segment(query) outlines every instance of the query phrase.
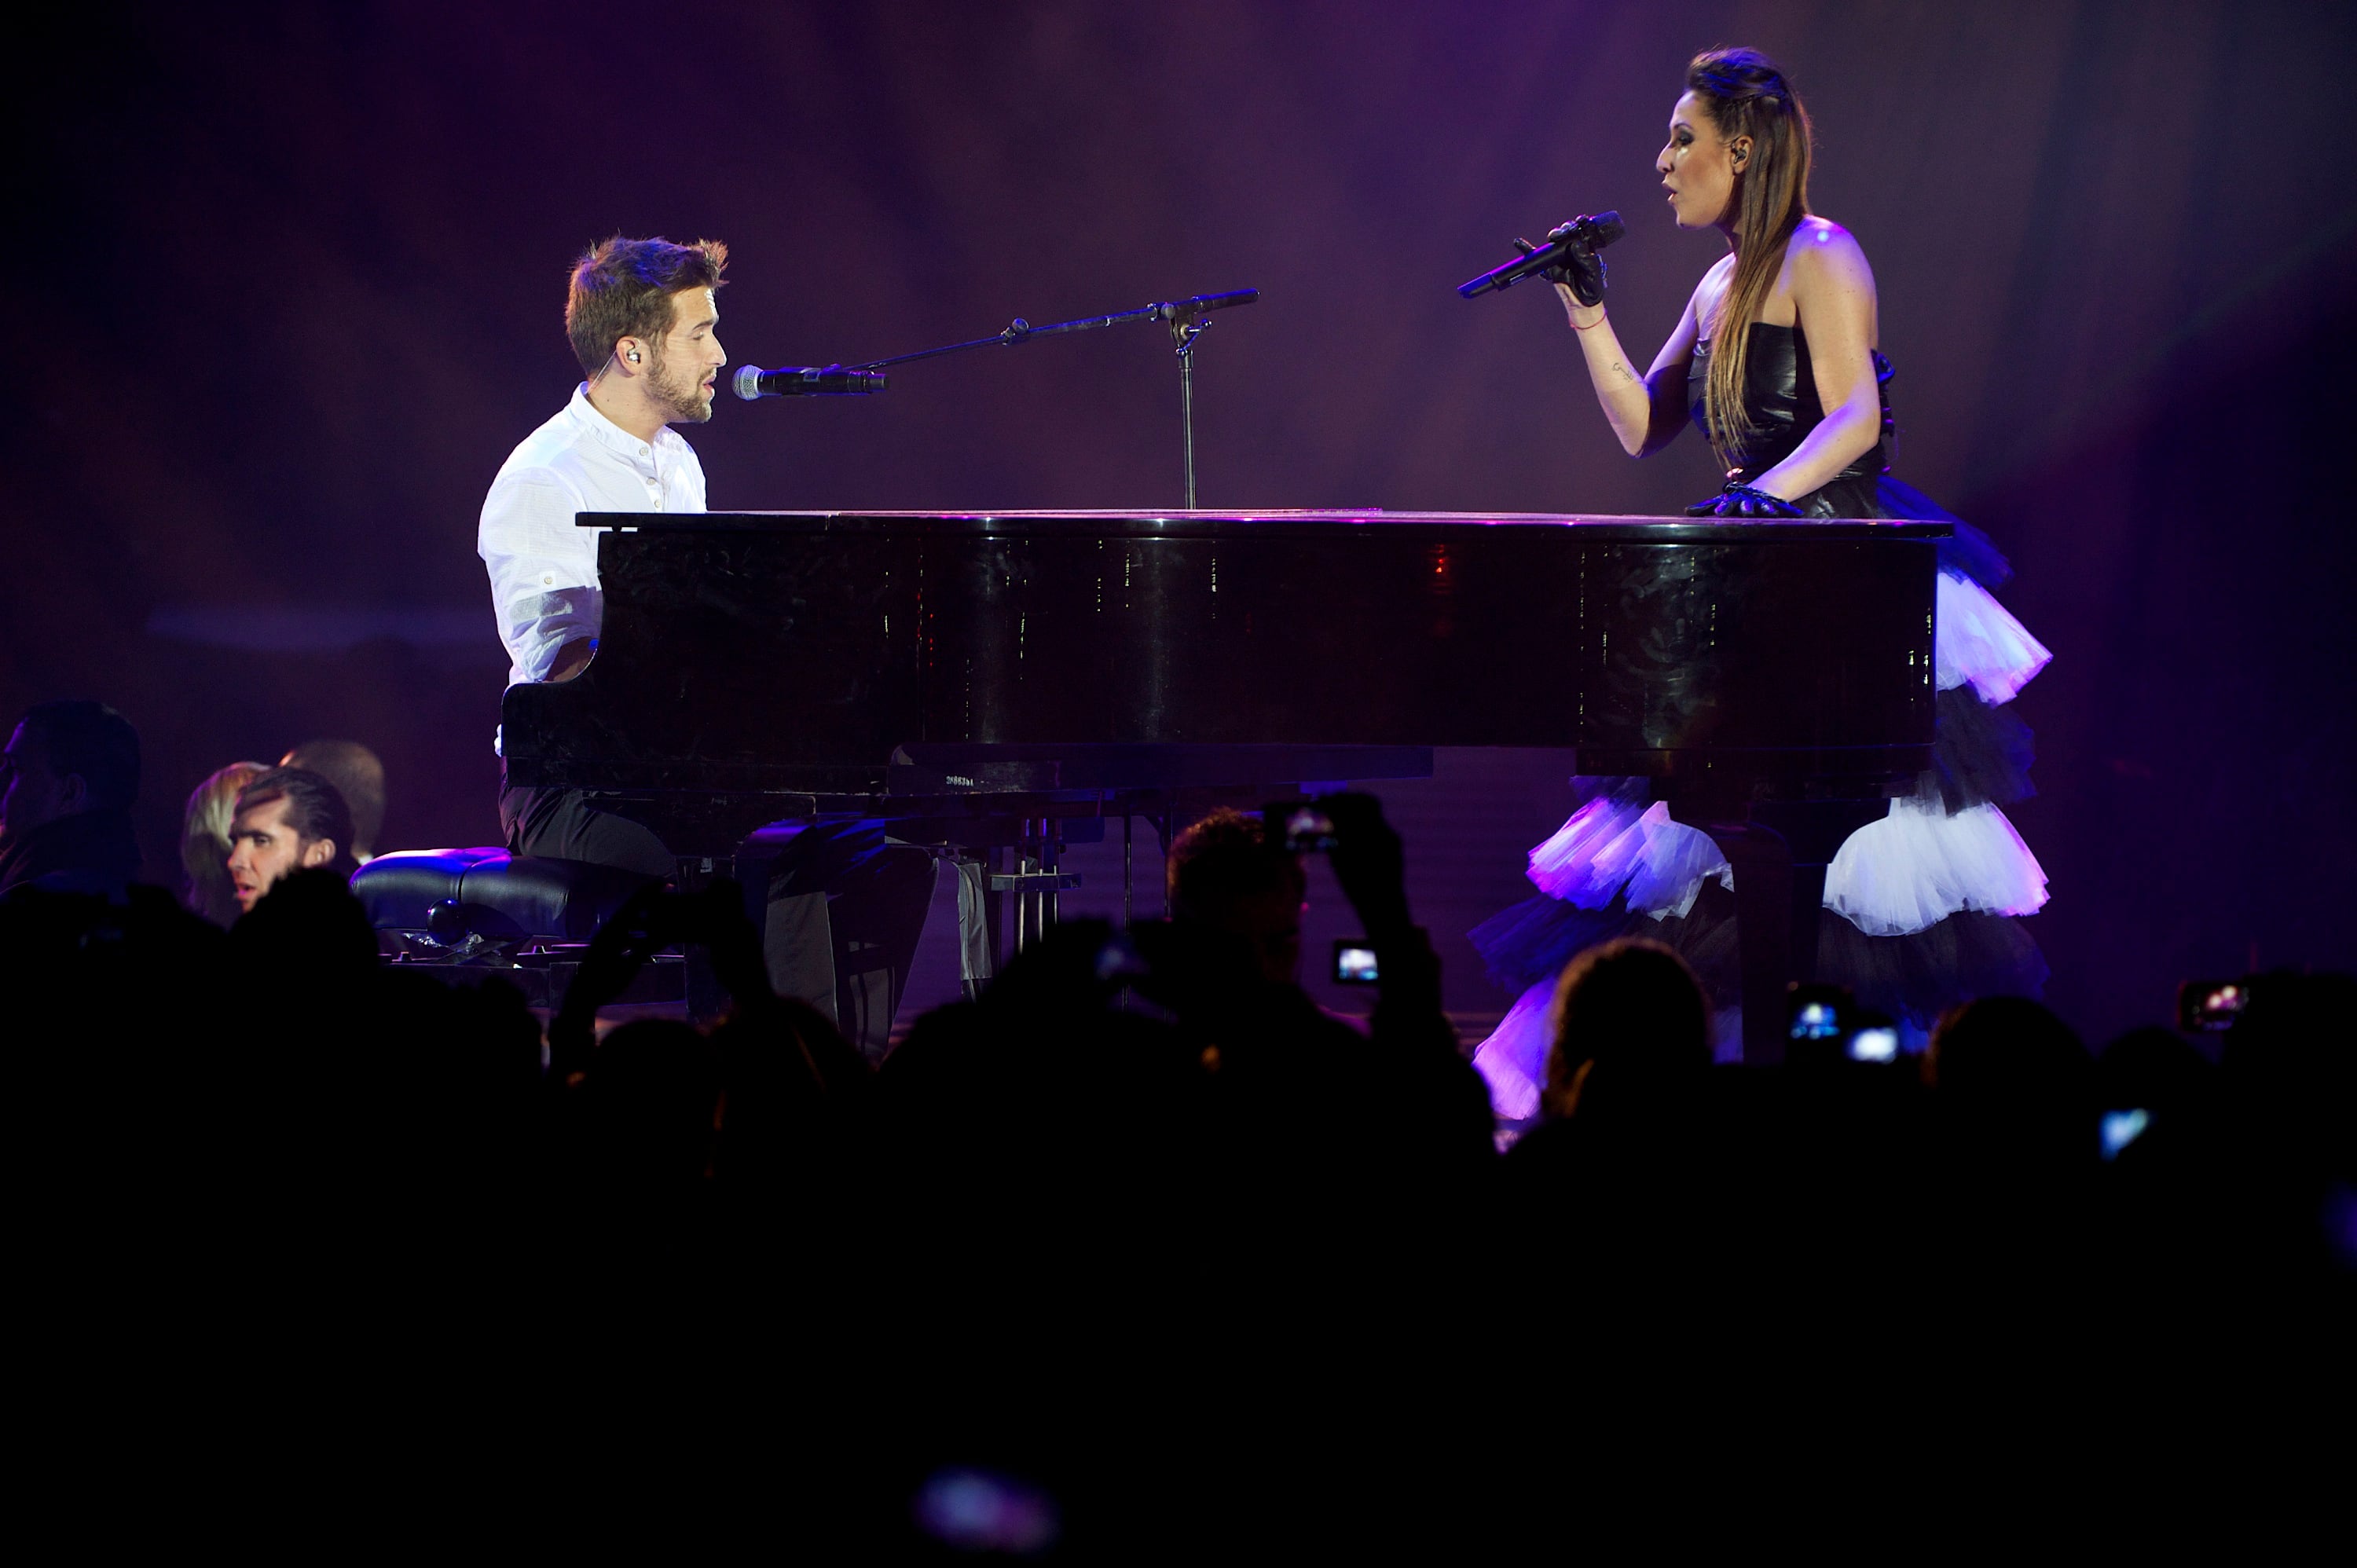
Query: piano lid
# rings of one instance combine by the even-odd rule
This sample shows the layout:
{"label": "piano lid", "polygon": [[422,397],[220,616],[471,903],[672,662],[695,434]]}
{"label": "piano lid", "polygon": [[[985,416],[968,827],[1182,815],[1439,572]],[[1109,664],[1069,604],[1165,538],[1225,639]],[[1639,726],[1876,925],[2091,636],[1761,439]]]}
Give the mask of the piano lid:
{"label": "piano lid", "polygon": [[1938,540],[1952,534],[1948,522],[1908,520],[1706,520],[1679,517],[1496,512],[1387,511],[1378,509],[1159,510],[1070,509],[949,512],[902,510],[770,510],[690,513],[581,512],[576,526],[659,532],[746,532],[805,534],[874,532],[992,536],[1120,533],[1137,538],[1257,538],[1331,539],[1340,530],[1575,530],[1581,540],[1663,544],[1787,542],[1798,540],[1881,539]]}
{"label": "piano lid", "polygon": [[511,688],[502,706],[510,780],[520,784],[634,790],[888,790],[902,768],[954,747],[961,758],[1082,767],[1110,787],[1157,749],[1576,746],[1583,771],[1821,781],[1843,790],[1926,767],[1934,718],[1931,639],[1939,521],[1691,520],[1483,513],[980,510],[595,514],[607,607],[597,655],[573,682]]}

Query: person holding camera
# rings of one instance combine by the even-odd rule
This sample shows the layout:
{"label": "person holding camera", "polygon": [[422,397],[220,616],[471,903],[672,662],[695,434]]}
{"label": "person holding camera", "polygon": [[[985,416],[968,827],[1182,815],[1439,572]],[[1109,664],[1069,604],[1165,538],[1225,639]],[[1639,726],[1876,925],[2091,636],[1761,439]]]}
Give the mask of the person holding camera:
{"label": "person holding camera", "polygon": [[[1938,720],[1933,765],[1883,818],[1852,834],[1829,866],[1818,946],[1820,976],[1851,987],[1861,1003],[1907,1021],[1918,1040],[1947,1004],[1988,992],[2036,993],[2048,971],[2019,919],[2045,903],[2045,875],[2000,809],[2029,792],[2029,731],[2003,708],[2051,656],[1987,591],[2010,571],[1986,537],[1889,475],[1894,435],[1873,272],[1854,235],[1807,208],[1813,129],[1803,104],[1780,70],[1758,50],[1727,48],[1694,58],[1655,164],[1677,227],[1717,231],[1728,252],[1699,282],[1670,338],[1641,377],[1618,338],[1607,306],[1604,261],[1590,248],[1549,269],[1606,418],[1632,457],[1662,451],[1691,423],[1727,475],[1720,491],[1686,509],[1691,517],[1739,520],[1908,517],[1953,522],[1937,581],[1934,655]],[[1731,922],[1732,868],[1703,832],[1671,820],[1643,779],[1578,778],[1580,806],[1557,834],[1531,852],[1529,875],[1542,895],[1478,927],[1471,937],[1497,976],[1527,990],[1476,1057],[1504,1116],[1535,1115],[1544,1076],[1545,1009],[1555,975],[1573,954],[1598,942],[1639,932],[1668,941],[1722,998],[1739,993]]]}
{"label": "person holding camera", "polygon": [[[1493,1146],[1486,1091],[1467,1063],[1442,1004],[1439,959],[1409,912],[1401,842],[1372,795],[1345,793],[1266,806],[1259,818],[1222,810],[1192,825],[1173,842],[1168,867],[1172,912],[1168,943],[1143,930],[1135,934],[1157,972],[1149,986],[1168,1001],[1186,1029],[1218,1044],[1207,1061],[1233,1105],[1254,1105],[1254,1117],[1283,1104],[1271,1122],[1286,1128],[1285,1159],[1334,1159],[1357,1168],[1420,1173],[1416,1181],[1465,1176],[1485,1167]],[[1325,854],[1364,934],[1343,947],[1372,959],[1375,1005],[1364,1029],[1318,1006],[1299,985],[1305,854]]]}

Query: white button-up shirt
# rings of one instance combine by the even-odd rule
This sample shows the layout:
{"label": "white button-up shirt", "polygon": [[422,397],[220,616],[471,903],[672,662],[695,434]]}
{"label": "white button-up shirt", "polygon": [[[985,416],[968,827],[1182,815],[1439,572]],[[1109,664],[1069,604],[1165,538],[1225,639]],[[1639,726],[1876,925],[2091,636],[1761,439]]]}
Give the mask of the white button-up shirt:
{"label": "white button-up shirt", "polygon": [[496,476],[480,513],[478,552],[487,564],[500,638],[511,657],[510,683],[544,681],[565,643],[597,637],[603,618],[597,542],[605,530],[576,527],[575,514],[584,511],[701,512],[706,510],[705,481],[697,458],[686,441],[666,426],[649,443],[617,426],[589,403],[584,382],[565,408],[518,446]]}

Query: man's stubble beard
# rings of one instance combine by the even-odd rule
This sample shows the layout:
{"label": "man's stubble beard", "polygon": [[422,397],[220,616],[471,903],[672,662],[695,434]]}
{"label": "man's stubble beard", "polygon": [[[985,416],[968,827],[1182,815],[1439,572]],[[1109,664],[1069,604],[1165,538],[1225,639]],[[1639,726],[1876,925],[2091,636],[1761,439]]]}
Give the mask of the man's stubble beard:
{"label": "man's stubble beard", "polygon": [[699,381],[690,381],[683,386],[674,383],[659,349],[655,356],[651,381],[658,402],[669,416],[667,423],[706,423],[712,417],[713,401],[704,398]]}

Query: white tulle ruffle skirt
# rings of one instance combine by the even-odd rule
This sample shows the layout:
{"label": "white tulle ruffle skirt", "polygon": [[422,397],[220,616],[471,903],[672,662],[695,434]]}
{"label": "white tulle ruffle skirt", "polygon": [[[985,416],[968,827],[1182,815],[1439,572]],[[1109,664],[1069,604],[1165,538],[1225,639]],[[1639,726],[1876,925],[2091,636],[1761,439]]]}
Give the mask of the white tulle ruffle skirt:
{"label": "white tulle ruffle skirt", "polygon": [[[2047,900],[2046,875],[2001,808],[2029,794],[2029,733],[2004,707],[2052,656],[1982,585],[1951,566],[1938,575],[1933,656],[1939,703],[1933,768],[1881,818],[1860,828],[1841,845],[1827,868],[1818,948],[1819,978],[1850,986],[1862,1002],[1924,1028],[1956,1000],[1999,992],[2035,993],[2047,975],[2042,957],[2016,918],[2035,913]],[[1682,952],[1721,1002],[1739,995],[1739,961],[1733,931],[1734,868],[1706,832],[1672,820],[1645,779],[1575,779],[1585,799],[1559,831],[1530,852],[1527,875],[1539,893],[1469,933],[1494,976],[1520,995],[1475,1057],[1499,1116],[1520,1121],[1536,1114],[1544,1071],[1547,1008],[1558,972],[1578,950],[1620,935],[1652,935]]]}

